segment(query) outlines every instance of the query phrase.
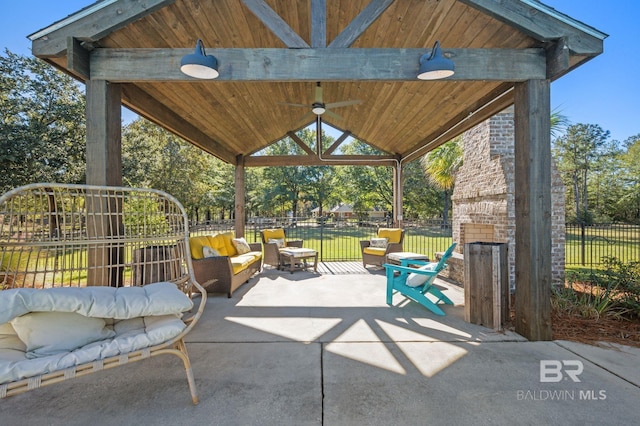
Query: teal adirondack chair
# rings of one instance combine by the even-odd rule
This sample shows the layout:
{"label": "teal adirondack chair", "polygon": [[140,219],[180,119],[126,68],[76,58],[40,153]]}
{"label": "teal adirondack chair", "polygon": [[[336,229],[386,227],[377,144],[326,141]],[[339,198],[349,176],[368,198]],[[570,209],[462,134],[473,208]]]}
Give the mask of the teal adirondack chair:
{"label": "teal adirondack chair", "polygon": [[[457,243],[453,243],[446,251],[439,262],[428,262],[412,260],[403,260],[400,266],[388,264],[383,265],[386,269],[387,286],[386,303],[392,306],[392,298],[394,290],[419,303],[437,315],[446,315],[437,305],[440,301],[446,304],[453,305],[453,302],[446,296],[433,284],[436,277],[447,265],[446,263],[451,256],[455,248]],[[418,268],[412,268],[408,267],[409,262],[412,265],[423,265]],[[427,297],[429,295],[433,296],[434,300]]]}

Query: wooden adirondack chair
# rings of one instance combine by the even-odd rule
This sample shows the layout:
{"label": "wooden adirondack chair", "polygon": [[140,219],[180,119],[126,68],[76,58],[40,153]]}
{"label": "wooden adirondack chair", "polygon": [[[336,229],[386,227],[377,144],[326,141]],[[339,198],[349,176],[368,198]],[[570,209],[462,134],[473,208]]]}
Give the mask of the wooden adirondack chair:
{"label": "wooden adirondack chair", "polygon": [[[446,304],[453,305],[453,302],[446,296],[433,284],[436,277],[447,265],[446,263],[455,248],[457,243],[453,243],[447,250],[439,262],[428,262],[413,260],[402,260],[400,265],[384,264],[386,271],[387,284],[386,303],[392,306],[392,298],[394,290],[419,303],[437,315],[446,315],[437,305],[440,301]],[[408,263],[415,265],[423,265],[418,268],[412,268],[408,267]],[[434,296],[436,300],[431,300],[428,295]]]}

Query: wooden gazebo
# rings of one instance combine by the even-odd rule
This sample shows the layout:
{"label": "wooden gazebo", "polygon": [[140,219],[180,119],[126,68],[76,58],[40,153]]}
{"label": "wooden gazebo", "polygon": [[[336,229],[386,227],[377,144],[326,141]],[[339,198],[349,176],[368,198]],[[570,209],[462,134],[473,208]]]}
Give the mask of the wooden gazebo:
{"label": "wooden gazebo", "polygon": [[[292,164],[367,164],[393,166],[395,170],[395,221],[402,221],[402,166],[511,105],[515,106],[516,194],[516,299],[517,331],[531,340],[551,340],[549,294],[551,285],[550,174],[550,83],[602,52],[606,35],[535,0],[291,0],[101,0],[31,35],[33,54],[85,82],[87,95],[87,184],[121,185],[121,104],[221,159],[236,166],[236,229],[241,233],[244,226],[244,167]],[[332,147],[307,148],[302,156],[282,158],[253,155],[267,146],[304,126],[304,109],[286,104],[308,104],[310,112],[318,81],[323,89],[323,102],[362,101],[336,110],[340,116],[324,113],[321,120],[345,132]],[[219,78],[204,81],[188,77],[179,70],[182,56],[192,53],[197,39],[202,39],[207,54],[218,58]],[[420,56],[429,53],[437,40],[455,65],[455,74],[443,80],[425,81],[417,80]],[[337,145],[351,134],[387,154],[373,157],[335,155]]]}

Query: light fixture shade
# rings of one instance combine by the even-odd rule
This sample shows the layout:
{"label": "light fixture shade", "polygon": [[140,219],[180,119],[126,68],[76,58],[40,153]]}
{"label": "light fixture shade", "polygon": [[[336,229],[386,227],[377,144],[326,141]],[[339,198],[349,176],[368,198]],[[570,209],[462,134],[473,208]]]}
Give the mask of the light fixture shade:
{"label": "light fixture shade", "polygon": [[324,105],[324,104],[316,102],[312,104],[312,112],[317,115],[321,115],[325,113],[326,109]]}
{"label": "light fixture shade", "polygon": [[430,55],[425,54],[420,57],[420,66],[417,78],[421,80],[432,80],[445,78],[454,74],[454,62],[450,59],[443,56],[440,47],[439,41],[436,41]]}
{"label": "light fixture shade", "polygon": [[182,57],[180,71],[189,76],[200,79],[214,79],[219,76],[217,60],[214,56],[208,55],[205,54],[204,48],[200,39],[198,39],[194,53],[186,55]]}

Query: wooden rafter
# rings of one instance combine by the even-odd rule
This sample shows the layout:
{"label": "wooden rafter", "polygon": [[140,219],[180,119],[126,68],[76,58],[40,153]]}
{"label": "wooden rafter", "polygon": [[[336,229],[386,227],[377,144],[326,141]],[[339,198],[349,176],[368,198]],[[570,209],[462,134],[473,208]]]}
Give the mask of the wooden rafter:
{"label": "wooden rafter", "polygon": [[331,155],[350,135],[351,137],[351,133],[347,131],[346,131],[341,135],[340,135],[328,149],[323,152],[323,155],[326,156]]}
{"label": "wooden rafter", "polygon": [[575,27],[580,24],[576,21],[569,22],[569,18],[538,2],[522,1],[469,0],[457,0],[499,20],[538,40],[545,42],[557,40],[566,36],[568,48],[575,54],[593,56],[600,54],[603,50],[603,39],[605,35],[589,27],[587,31],[583,31]]}
{"label": "wooden rafter", "polygon": [[349,24],[328,46],[330,48],[349,48],[369,27],[395,0],[372,0],[363,11],[353,20]]}
{"label": "wooden rafter", "polygon": [[317,154],[293,132],[287,132],[287,136],[293,140],[299,147],[309,155],[313,156]]}
{"label": "wooden rafter", "polygon": [[311,0],[311,47],[316,48],[322,48],[326,47],[326,0]]}

